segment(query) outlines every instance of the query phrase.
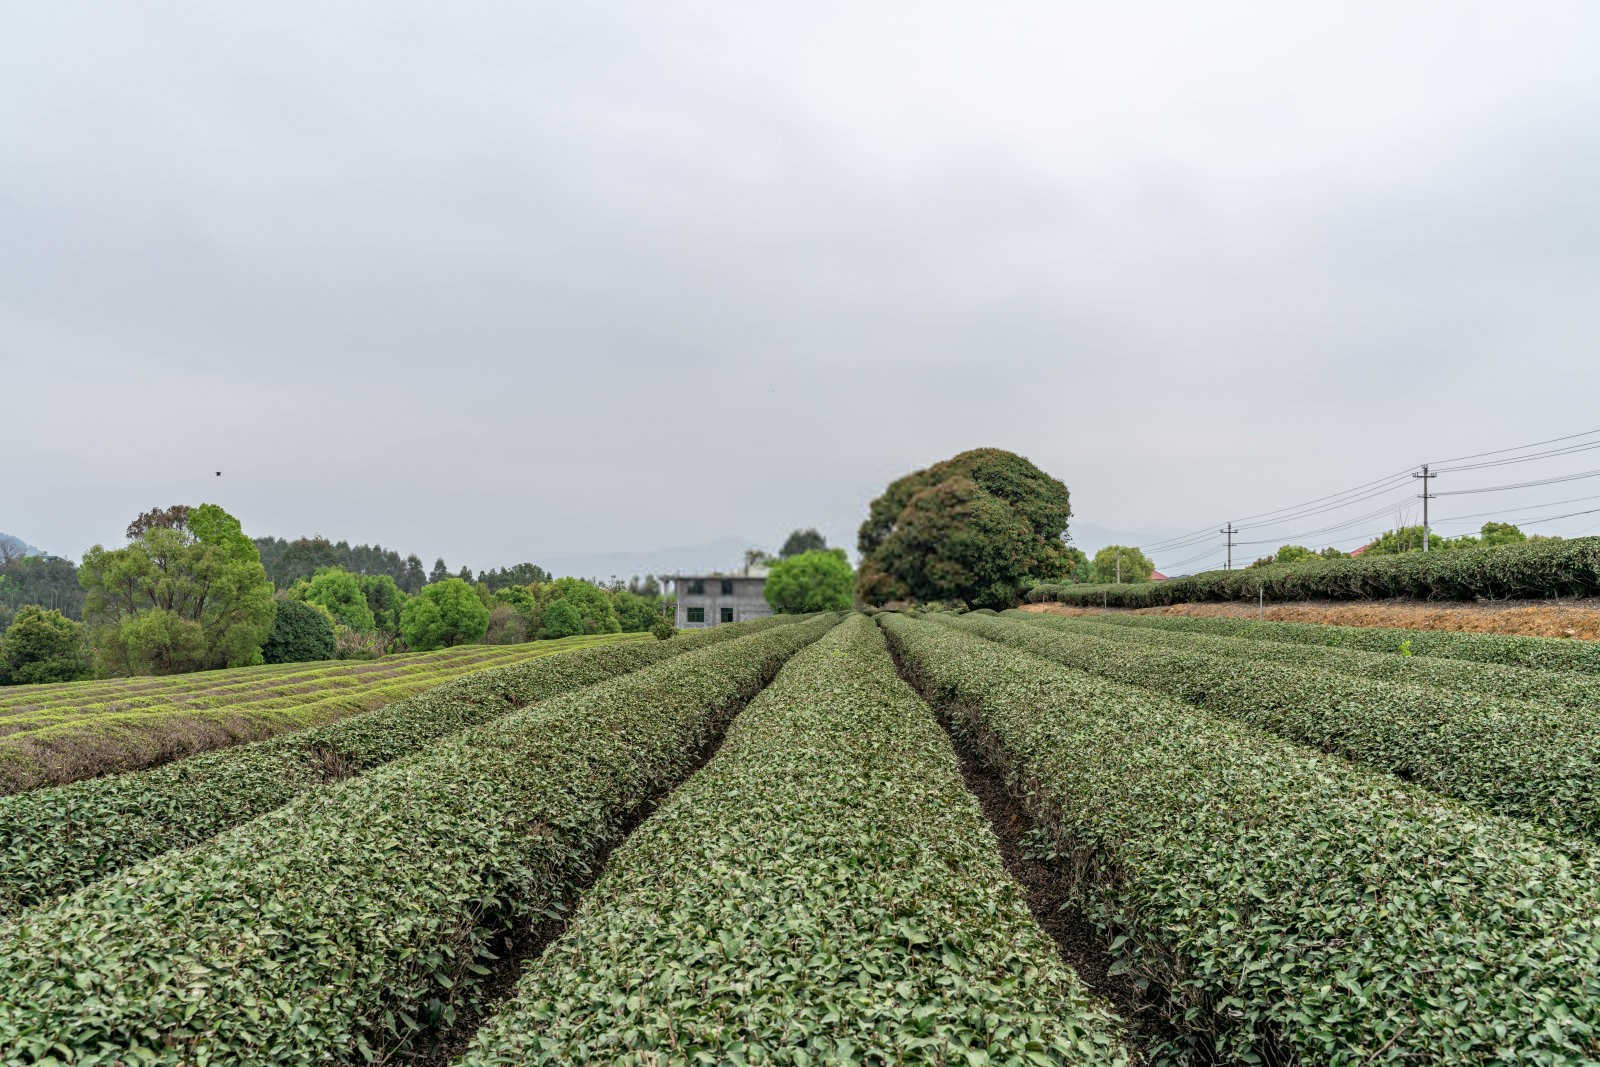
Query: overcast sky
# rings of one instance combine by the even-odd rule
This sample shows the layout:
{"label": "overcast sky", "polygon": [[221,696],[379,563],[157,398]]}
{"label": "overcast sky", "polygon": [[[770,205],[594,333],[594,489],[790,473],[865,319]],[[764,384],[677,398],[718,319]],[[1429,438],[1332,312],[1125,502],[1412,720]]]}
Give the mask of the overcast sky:
{"label": "overcast sky", "polygon": [[[0,1],[0,529],[74,558],[151,505],[216,500],[253,533],[372,541],[474,567],[743,538],[774,548],[791,527],[813,525],[850,546],[867,502],[890,478],[972,446],[1021,451],[1072,489],[1076,542],[1091,550],[1111,537],[1147,542],[1347,488],[1417,463],[1600,428],[1600,80],[1600,6],[1591,2],[1302,4],[432,3],[70,4]],[[1600,507],[1599,478],[1436,502],[1435,518],[1590,497],[1548,513]],[[1444,478],[1460,489],[1600,468],[1595,452]],[[1321,539],[1349,547],[1395,522],[1387,515]],[[1543,525],[1563,534],[1600,529],[1599,513]],[[1324,521],[1254,531],[1269,540]],[[1381,496],[1329,520],[1386,506]]]}

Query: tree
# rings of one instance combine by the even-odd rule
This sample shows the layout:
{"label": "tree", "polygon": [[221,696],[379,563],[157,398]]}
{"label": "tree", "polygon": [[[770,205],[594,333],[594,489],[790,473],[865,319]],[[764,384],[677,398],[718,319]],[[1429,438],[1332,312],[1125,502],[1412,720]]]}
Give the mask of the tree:
{"label": "tree", "polygon": [[828,547],[822,534],[813,527],[803,530],[797,529],[791,532],[781,548],[779,554],[780,558],[785,559],[807,552],[824,550]]}
{"label": "tree", "polygon": [[1483,547],[1496,547],[1501,545],[1523,543],[1529,539],[1514,523],[1488,522],[1481,527],[1477,544]]}
{"label": "tree", "polygon": [[335,643],[333,622],[326,609],[312,603],[284,598],[277,601],[273,626],[262,649],[264,663],[283,663],[333,659],[335,655]]}
{"label": "tree", "polygon": [[862,557],[856,588],[863,600],[876,605],[894,599],[963,600],[977,607],[1009,608],[1035,580],[1062,581],[1070,570],[1064,537],[1071,512],[1067,487],[1022,457],[999,449],[976,449],[895,480],[871,504],[857,541]]}
{"label": "tree", "polygon": [[[621,625],[609,594],[592,583],[578,578],[566,577],[535,587],[534,594],[540,606],[541,618],[550,604],[557,600],[566,599],[578,612],[583,625],[582,634],[621,632]],[[540,637],[549,637],[548,633],[541,633]]]}
{"label": "tree", "polygon": [[550,581],[552,576],[541,567],[533,563],[525,562],[513,566],[479,573],[478,580],[488,586],[491,592],[496,592],[505,587],[515,585],[526,585]]}
{"label": "tree", "polygon": [[526,641],[529,628],[525,619],[510,605],[502,602],[496,602],[490,609],[489,622],[484,639],[485,643],[499,645],[517,644]]}
{"label": "tree", "polygon": [[253,542],[242,534],[238,520],[214,504],[190,509],[180,506],[141,515],[129,529],[142,531],[125,549],[109,550],[97,545],[86,554],[78,577],[86,592],[84,613],[98,671],[105,674],[168,673],[261,663],[261,646],[270,631],[274,614],[272,589]]}
{"label": "tree", "polygon": [[1275,564],[1292,563],[1317,558],[1319,554],[1303,546],[1290,544],[1280,547],[1275,554],[1260,558],[1251,563],[1248,569],[1254,569]]}
{"label": "tree", "polygon": [[813,550],[794,555],[775,563],[770,570],[764,588],[765,598],[774,611],[780,613],[805,613],[821,611],[848,610],[852,602],[853,572],[842,550]]}
{"label": "tree", "polygon": [[330,567],[318,571],[308,582],[296,586],[290,593],[292,598],[325,607],[333,620],[358,633],[371,633],[377,624],[367,601],[360,578],[340,568]]}
{"label": "tree", "polygon": [[0,637],[0,685],[70,681],[89,677],[90,669],[83,639],[83,626],[55,611],[36,605],[25,605],[19,609],[11,624]]}
{"label": "tree", "polygon": [[1067,580],[1072,582],[1085,583],[1092,580],[1092,566],[1086,553],[1074,546],[1067,546],[1065,550],[1065,561],[1067,568]]}
{"label": "tree", "polygon": [[375,630],[397,635],[400,629],[400,619],[403,606],[407,598],[395,579],[386,574],[373,574],[360,576],[360,586],[368,607],[373,616]]}
{"label": "tree", "polygon": [[428,576],[428,581],[430,584],[444,581],[450,577],[449,572],[444,560],[441,558],[437,558]]}
{"label": "tree", "polygon": [[658,599],[648,598],[624,589],[612,594],[613,606],[622,632],[644,632],[650,630],[661,614]]}
{"label": "tree", "polygon": [[[1419,524],[1399,528],[1385,532],[1367,546],[1364,555],[1371,556],[1398,554],[1423,550],[1423,527]],[[1442,537],[1436,532],[1429,531],[1428,540],[1429,551],[1446,551],[1459,546],[1456,542]]]}
{"label": "tree", "polygon": [[544,612],[541,624],[541,636],[546,639],[552,639],[583,634],[585,631],[583,619],[578,608],[571,600],[560,598],[550,603]]}
{"label": "tree", "polygon": [[470,585],[458,578],[448,577],[436,582],[431,582],[416,596],[407,601],[401,614],[401,633],[406,644],[412,651],[423,651],[479,641],[484,635],[489,624],[489,612]]}
{"label": "tree", "polygon": [[1131,546],[1111,545],[1100,549],[1093,558],[1092,570],[1095,581],[1103,583],[1149,582],[1154,571],[1154,564],[1139,548]]}
{"label": "tree", "polygon": [[771,554],[760,548],[750,548],[744,552],[744,567],[746,571],[753,568],[769,566],[776,559]]}
{"label": "tree", "polygon": [[413,554],[406,558],[403,578],[399,580],[399,585],[405,593],[413,595],[419,591],[426,583],[427,577],[419,557]]}

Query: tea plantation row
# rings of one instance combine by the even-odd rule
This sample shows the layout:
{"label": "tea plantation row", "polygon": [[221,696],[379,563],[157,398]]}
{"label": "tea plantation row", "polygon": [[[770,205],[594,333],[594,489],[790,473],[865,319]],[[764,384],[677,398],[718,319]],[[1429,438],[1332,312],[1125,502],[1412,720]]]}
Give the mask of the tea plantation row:
{"label": "tea plantation row", "polygon": [[172,679],[133,679],[28,687],[6,694],[12,703],[0,710],[0,794],[156,765],[199,752],[302,729],[363,713],[458,677],[499,666],[620,640],[651,639],[646,635],[605,634],[501,647],[441,650],[370,662],[240,668]]}

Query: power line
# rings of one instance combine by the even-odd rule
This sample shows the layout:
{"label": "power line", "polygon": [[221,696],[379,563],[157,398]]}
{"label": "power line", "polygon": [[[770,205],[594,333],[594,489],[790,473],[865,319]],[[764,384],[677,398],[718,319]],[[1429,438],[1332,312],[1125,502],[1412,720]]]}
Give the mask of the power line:
{"label": "power line", "polygon": [[1527,449],[1593,435],[1600,434],[1600,428],[1514,447],[1494,450],[1434,461],[1435,468],[1443,464],[1520,451]]}
{"label": "power line", "polygon": [[1507,514],[1526,510],[1558,506],[1578,502],[1600,499],[1600,495],[1592,495],[1584,497],[1573,498],[1541,504],[1525,505],[1509,508],[1497,509],[1483,512],[1452,516],[1442,521],[1446,522],[1454,522],[1466,519]]}
{"label": "power line", "polygon": [[1439,470],[1451,472],[1492,468],[1559,456],[1575,454],[1600,449],[1600,441],[1596,441],[1533,453],[1526,455],[1443,468]]}
{"label": "power line", "polygon": [[1444,496],[1467,495],[1511,490],[1565,482],[1600,476],[1600,468],[1568,475],[1496,486],[1440,492],[1432,495],[1437,497]]}

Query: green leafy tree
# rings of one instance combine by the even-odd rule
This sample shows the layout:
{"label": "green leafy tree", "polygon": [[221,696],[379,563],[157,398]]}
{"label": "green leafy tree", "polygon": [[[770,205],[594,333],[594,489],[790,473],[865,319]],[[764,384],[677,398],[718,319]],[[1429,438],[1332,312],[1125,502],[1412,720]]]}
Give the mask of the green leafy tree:
{"label": "green leafy tree", "polygon": [[428,581],[430,584],[444,581],[450,577],[450,574],[444,560],[441,557],[436,559],[434,564],[428,575]]}
{"label": "green leafy tree", "polygon": [[84,644],[82,624],[67,618],[59,612],[36,605],[25,605],[18,610],[11,624],[0,637],[0,685],[70,681],[89,677],[90,667]]}
{"label": "green leafy tree", "polygon": [[472,586],[458,578],[446,578],[429,584],[416,596],[411,598],[402,609],[401,632],[406,645],[413,651],[423,651],[479,641],[487,631],[490,612],[482,603]]}
{"label": "green leafy tree", "polygon": [[1251,569],[1277,564],[1293,563],[1318,558],[1319,554],[1303,546],[1290,544],[1282,546],[1272,555],[1258,559],[1250,564]]}
{"label": "green leafy tree", "polygon": [[1034,581],[1062,581],[1071,570],[1064,538],[1071,513],[1068,488],[1022,457],[999,449],[976,449],[895,480],[871,505],[857,537],[862,559],[856,582],[859,595],[871,605],[905,597],[923,601],[964,601],[976,607],[1009,608]]}
{"label": "green leafy tree", "polygon": [[781,547],[779,554],[780,558],[785,559],[807,552],[824,550],[828,547],[824,536],[813,527],[804,530],[796,529],[790,534]]}
{"label": "green leafy tree", "polygon": [[371,633],[376,625],[373,613],[368,604],[361,578],[340,568],[331,567],[320,570],[302,586],[299,582],[290,593],[292,598],[325,607],[335,622],[361,634]]}
{"label": "green leafy tree", "polygon": [[1124,583],[1149,581],[1154,571],[1154,564],[1141,550],[1134,546],[1112,545],[1099,549],[1093,560],[1092,568],[1095,581],[1102,583]]}
{"label": "green leafy tree", "polygon": [[658,599],[643,596],[625,589],[612,592],[613,607],[622,632],[648,632],[661,616]]}
{"label": "green leafy tree", "polygon": [[253,542],[242,534],[238,521],[219,507],[207,504],[192,509],[180,506],[143,515],[129,529],[137,534],[126,548],[109,550],[97,545],[86,554],[78,577],[86,592],[84,612],[97,669],[102,674],[160,674],[262,663],[261,647],[271,628],[274,612],[272,589]]}
{"label": "green leafy tree", "polygon": [[842,550],[812,550],[788,557],[774,564],[768,574],[764,590],[766,600],[776,613],[803,613],[849,609],[852,602],[853,572]]}
{"label": "green leafy tree", "polygon": [[1487,522],[1481,527],[1477,544],[1483,547],[1495,547],[1503,545],[1524,543],[1529,539],[1515,524],[1500,522]]}
{"label": "green leafy tree", "polygon": [[558,598],[549,604],[543,613],[541,628],[543,638],[551,639],[585,634],[585,625],[579,607],[567,598]]}
{"label": "green leafy tree", "polygon": [[1080,549],[1073,546],[1067,546],[1065,550],[1065,559],[1067,570],[1067,580],[1073,582],[1088,582],[1092,580],[1092,565],[1086,553]]}
{"label": "green leafy tree", "polygon": [[285,597],[277,601],[273,626],[262,648],[264,663],[302,662],[333,659],[335,655],[335,639],[333,622],[325,607]]}
{"label": "green leafy tree", "polygon": [[489,624],[484,638],[485,644],[505,645],[522,643],[527,640],[529,629],[527,623],[519,613],[507,603],[496,601],[490,608]]}
{"label": "green leafy tree", "polygon": [[581,632],[588,634],[621,632],[621,625],[609,594],[592,583],[578,578],[567,577],[539,586],[537,596],[544,607],[557,600],[567,600],[579,613],[583,628]]}
{"label": "green leafy tree", "polygon": [[407,597],[394,578],[386,574],[360,575],[360,586],[367,605],[372,614],[376,630],[392,634],[399,633],[401,612]]}
{"label": "green leafy tree", "polygon": [[[1364,555],[1369,556],[1391,555],[1423,550],[1423,527],[1418,524],[1386,531],[1367,546]],[[1436,531],[1428,534],[1428,547],[1430,551],[1447,551],[1461,546],[1459,542],[1441,537]]]}

